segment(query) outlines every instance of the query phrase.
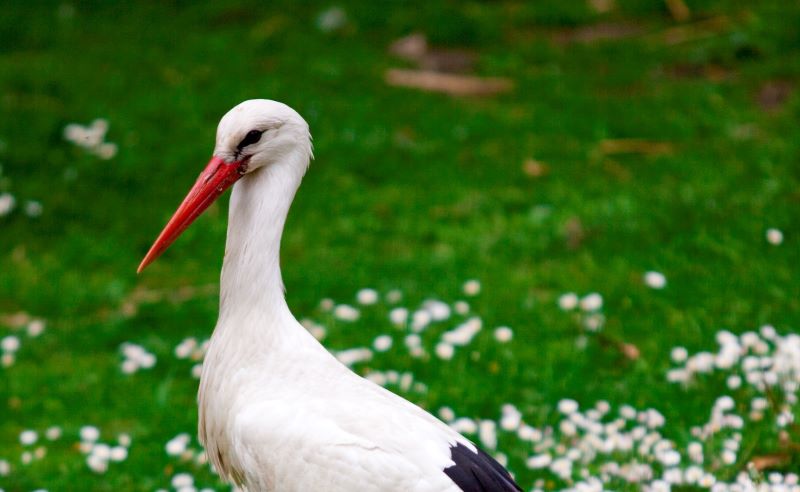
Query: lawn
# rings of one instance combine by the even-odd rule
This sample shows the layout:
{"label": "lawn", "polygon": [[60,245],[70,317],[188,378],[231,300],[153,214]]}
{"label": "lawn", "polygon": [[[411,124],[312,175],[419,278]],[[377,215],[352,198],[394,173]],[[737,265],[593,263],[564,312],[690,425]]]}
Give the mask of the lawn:
{"label": "lawn", "polygon": [[[227,196],[207,211],[158,261],[137,277],[135,268],[210,156],[218,118],[241,100],[266,97],[290,104],[310,123],[316,157],[290,211],[281,251],[288,303],[332,351],[371,347],[371,359],[353,362],[352,368],[444,418],[507,464],[525,490],[554,490],[600,483],[613,490],[695,490],[741,481],[792,483],[800,466],[797,392],[800,379],[800,158],[800,6],[792,2],[687,1],[690,17],[683,19],[675,1],[546,1],[532,2],[221,2],[207,3],[10,2],[0,17],[0,371],[0,490],[85,490],[228,489],[209,471],[196,438],[196,366],[215,323],[226,224]],[[514,87],[496,94],[458,96],[388,84],[386,71],[418,67],[388,50],[393,42],[414,32],[426,35],[432,51],[447,61],[463,56],[470,75],[507,79]],[[86,149],[67,138],[99,118],[108,123],[105,142]]]}

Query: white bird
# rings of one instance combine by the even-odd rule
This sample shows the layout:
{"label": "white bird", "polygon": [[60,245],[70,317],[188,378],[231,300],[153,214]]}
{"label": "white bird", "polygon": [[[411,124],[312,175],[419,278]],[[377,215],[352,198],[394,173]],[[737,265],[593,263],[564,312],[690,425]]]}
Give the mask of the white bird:
{"label": "white bird", "polygon": [[279,261],[280,240],[290,205],[313,155],[308,125],[296,111],[281,103],[268,100],[248,100],[231,109],[219,122],[213,157],[139,266],[139,272],[157,258],[218,196],[235,183],[230,201],[227,240],[221,278],[220,312],[204,362],[198,396],[200,437],[214,466],[223,478],[248,491],[521,491],[506,469],[468,440],[414,404],[351,372],[315,340],[292,315],[285,301]]}

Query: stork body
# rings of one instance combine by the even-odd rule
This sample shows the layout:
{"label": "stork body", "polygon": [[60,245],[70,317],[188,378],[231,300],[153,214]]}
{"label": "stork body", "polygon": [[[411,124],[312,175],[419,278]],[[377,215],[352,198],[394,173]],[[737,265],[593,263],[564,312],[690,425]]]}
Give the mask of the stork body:
{"label": "stork body", "polygon": [[140,266],[140,270],[156,258],[223,190],[235,182],[230,203],[227,241],[221,279],[220,315],[204,362],[199,391],[199,434],[211,461],[223,477],[249,491],[511,491],[520,490],[505,470],[461,435],[415,405],[351,372],[323,348],[295,319],[285,302],[279,262],[280,241],[287,212],[312,156],[308,126],[298,114],[281,103],[263,100],[245,101],[225,115],[219,125],[214,157]]}

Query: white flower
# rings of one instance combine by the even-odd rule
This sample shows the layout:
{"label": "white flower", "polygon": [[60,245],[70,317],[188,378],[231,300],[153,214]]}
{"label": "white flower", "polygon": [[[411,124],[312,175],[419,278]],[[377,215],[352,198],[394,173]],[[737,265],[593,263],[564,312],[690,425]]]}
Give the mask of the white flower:
{"label": "white flower", "polygon": [[29,200],[25,204],[24,211],[27,216],[33,218],[41,216],[43,209],[42,205],[39,201]]}
{"label": "white flower", "polygon": [[477,295],[480,291],[481,285],[479,281],[475,279],[471,279],[464,283],[463,288],[463,292],[468,296],[473,296]]}
{"label": "white flower", "polygon": [[83,136],[85,131],[84,127],[80,125],[75,123],[71,123],[66,126],[64,130],[64,138],[67,140],[77,144],[79,142],[83,139]]}
{"label": "white flower", "polygon": [[127,459],[128,453],[128,449],[122,446],[116,446],[111,448],[109,456],[110,460],[116,462],[121,462]]}
{"label": "white flower", "polygon": [[696,441],[691,441],[687,447],[688,454],[691,460],[697,463],[703,463],[703,447],[701,443]]}
{"label": "white flower", "polygon": [[19,338],[13,335],[9,335],[0,340],[0,347],[3,351],[11,353],[16,352],[20,347],[20,343]]}
{"label": "white flower", "polygon": [[124,433],[119,435],[118,436],[117,441],[121,446],[128,447],[131,445],[132,440],[129,434]]}
{"label": "white flower", "polygon": [[166,453],[170,456],[179,456],[184,453],[189,443],[190,439],[189,435],[185,433],[178,435],[166,443],[165,447]]}
{"label": "white flower", "polygon": [[422,308],[429,313],[433,321],[442,321],[448,319],[451,314],[450,306],[446,303],[438,300],[430,299],[423,302]]}
{"label": "white flower", "polygon": [[619,415],[627,420],[631,420],[635,419],[637,415],[637,411],[632,406],[628,405],[622,405],[619,410]]}
{"label": "white flower", "polygon": [[50,426],[45,432],[45,436],[49,441],[54,441],[60,438],[62,434],[62,429],[57,426]]}
{"label": "white flower", "polygon": [[425,309],[421,309],[414,312],[412,316],[411,329],[416,332],[421,332],[430,324],[431,320],[431,316],[429,312]]}
{"label": "white flower", "polygon": [[10,473],[11,468],[9,462],[3,459],[0,459],[0,476],[8,476]]}
{"label": "white flower", "polygon": [[469,312],[470,308],[468,303],[462,300],[461,300],[454,302],[454,309],[457,314],[461,315],[465,315]]}
{"label": "white flower", "polygon": [[687,371],[683,369],[673,369],[668,371],[666,377],[669,382],[676,383],[685,383],[691,379],[691,374]]}
{"label": "white flower", "polygon": [[197,346],[197,342],[195,338],[190,337],[183,340],[176,346],[174,351],[175,355],[178,359],[186,359],[190,357]]}
{"label": "white flower", "polygon": [[725,411],[730,410],[734,408],[735,404],[734,399],[729,396],[725,395],[718,398],[715,403],[715,407],[721,410]]}
{"label": "white flower", "polygon": [[709,373],[713,371],[715,360],[713,354],[706,352],[699,352],[687,360],[686,366],[688,370],[700,373]]}
{"label": "white flower", "polygon": [[735,374],[731,374],[726,380],[726,384],[728,388],[734,390],[740,388],[742,383],[742,380],[740,376]]}
{"label": "white flower", "polygon": [[577,427],[572,421],[568,420],[562,420],[559,425],[560,432],[566,436],[574,436],[577,432]]}
{"label": "white flower", "polygon": [[407,372],[401,375],[399,379],[399,386],[402,391],[408,391],[413,383],[413,373]]}
{"label": "white flower", "polygon": [[337,352],[336,357],[340,362],[348,367],[360,362],[366,361],[371,359],[373,354],[371,350],[367,348],[352,348]]}
{"label": "white flower", "polygon": [[108,160],[113,158],[117,154],[118,148],[116,144],[108,142],[105,142],[100,144],[95,147],[95,152],[97,156],[104,160]]}
{"label": "white flower", "polygon": [[98,440],[100,435],[100,430],[96,427],[87,425],[82,427],[79,432],[81,440],[85,442],[94,442]]}
{"label": "white flower", "polygon": [[685,472],[685,479],[687,483],[692,484],[696,484],[700,481],[704,474],[703,469],[695,465],[692,465],[687,468]]}
{"label": "white flower", "polygon": [[33,319],[28,323],[27,328],[27,332],[28,336],[33,338],[37,337],[43,333],[46,325],[44,321],[40,319]]}
{"label": "white flower", "polygon": [[148,369],[153,367],[156,363],[156,358],[154,354],[147,352],[141,355],[138,361],[139,365],[143,368]]}
{"label": "white flower", "polygon": [[775,340],[778,336],[775,328],[771,325],[764,325],[759,328],[759,332],[764,339],[771,340]]}
{"label": "white flower", "polygon": [[372,371],[364,377],[372,382],[381,386],[385,386],[388,382],[386,376],[383,372],[377,371]]}
{"label": "white flower", "polygon": [[558,402],[557,408],[560,413],[567,415],[573,414],[577,411],[579,407],[578,403],[574,400],[570,399],[563,399]]}
{"label": "white flower", "polygon": [[506,431],[514,431],[520,427],[522,419],[522,414],[513,404],[504,404],[502,407],[502,416],[500,422],[500,427]]}
{"label": "white flower", "polygon": [[405,345],[410,349],[416,347],[421,347],[421,341],[422,343],[421,337],[417,334],[411,334],[406,336],[404,340]]}
{"label": "white flower", "polygon": [[93,446],[91,453],[104,461],[108,461],[110,457],[110,447],[106,444],[102,443],[98,443]]}
{"label": "white flower", "polygon": [[394,289],[389,291],[386,295],[386,301],[391,304],[394,304],[398,302],[402,299],[402,293],[399,289]]}
{"label": "white flower", "polygon": [[605,317],[599,313],[592,313],[587,315],[584,319],[584,326],[588,331],[593,332],[597,332],[602,328],[605,321]]}
{"label": "white flower", "polygon": [[704,473],[702,477],[697,482],[700,487],[705,488],[709,488],[713,486],[716,482],[716,478],[712,474],[708,473]]}
{"label": "white flower", "polygon": [[334,317],[340,320],[350,322],[355,321],[360,317],[360,312],[355,308],[349,305],[345,304],[340,304],[335,307],[333,313]]}
{"label": "white flower", "polygon": [[402,307],[398,307],[392,309],[389,313],[389,318],[392,324],[402,327],[406,324],[408,317],[408,309]]}
{"label": "white flower", "polygon": [[578,306],[579,300],[578,296],[574,292],[569,292],[561,295],[558,299],[558,304],[561,310],[568,311],[575,309]]}
{"label": "white flower", "polygon": [[15,198],[11,194],[7,193],[0,193],[0,217],[7,215],[13,210],[15,203]]}
{"label": "white flower", "polygon": [[377,302],[379,297],[377,291],[368,287],[357,292],[357,300],[359,304],[366,305],[372,305]]}
{"label": "white flower", "polygon": [[780,245],[783,241],[784,238],[781,230],[775,228],[771,228],[766,231],[766,238],[769,243],[773,245]]}
{"label": "white flower", "polygon": [[662,454],[660,459],[661,463],[666,466],[675,466],[681,463],[681,456],[677,451],[673,450],[669,450]]}
{"label": "white flower", "polygon": [[543,433],[539,430],[526,424],[519,425],[519,428],[517,434],[520,439],[524,441],[538,442],[542,439]]}
{"label": "white flower", "polygon": [[319,30],[325,33],[329,33],[337,31],[343,28],[347,23],[347,14],[343,8],[336,6],[332,6],[321,12],[317,18],[316,23]]}
{"label": "white flower", "polygon": [[108,130],[109,124],[108,120],[101,118],[97,118],[91,122],[90,128],[94,131],[98,132],[100,135],[105,136],[105,134]]}
{"label": "white flower", "polygon": [[171,483],[174,488],[179,489],[185,487],[189,487],[193,486],[194,482],[193,476],[187,473],[177,473],[172,478]]}
{"label": "white flower", "polygon": [[671,359],[674,363],[681,363],[686,361],[688,357],[688,352],[686,348],[678,346],[673,348],[670,355]]}
{"label": "white flower", "polygon": [[373,343],[373,347],[376,351],[380,352],[384,352],[390,349],[392,345],[393,341],[392,337],[388,335],[381,335],[376,337]]}
{"label": "white flower", "polygon": [[454,346],[446,342],[441,342],[436,345],[435,350],[436,355],[441,359],[445,360],[449,360],[453,358],[454,352]]}
{"label": "white flower", "polygon": [[646,425],[652,429],[662,427],[665,423],[665,419],[663,415],[658,411],[652,408],[647,410],[646,417]]}
{"label": "white flower", "polygon": [[482,319],[473,316],[451,330],[443,333],[442,336],[442,341],[456,346],[464,346],[470,343],[474,337],[482,328]]}
{"label": "white flower", "polygon": [[454,420],[455,418],[455,412],[449,407],[445,406],[440,408],[438,413],[439,413],[440,418],[446,422],[450,422]]}
{"label": "white flower", "polygon": [[737,460],[737,458],[736,453],[730,450],[726,449],[724,451],[723,449],[721,456],[722,460],[726,465],[730,465],[734,464]]}
{"label": "white flower", "polygon": [[587,295],[580,300],[580,306],[583,311],[589,312],[596,311],[601,309],[603,305],[603,297],[598,293],[594,292]]}
{"label": "white flower", "polygon": [[25,430],[19,434],[19,439],[21,444],[25,446],[31,445],[35,443],[38,439],[38,435],[35,431],[31,430]]}
{"label": "white flower", "polygon": [[323,298],[320,302],[320,309],[326,312],[330,311],[334,308],[335,304],[333,300],[329,298]]}
{"label": "white flower", "polygon": [[644,274],[644,283],[649,287],[655,289],[663,289],[666,285],[667,281],[665,276],[661,273],[656,271],[649,271]]}
{"label": "white flower", "polygon": [[135,360],[131,359],[126,359],[122,362],[121,369],[124,374],[133,374],[138,370],[139,366]]}
{"label": "white flower", "polygon": [[479,439],[485,448],[494,450],[497,446],[497,442],[496,423],[492,420],[480,420],[478,427],[478,433]]}
{"label": "white flower", "polygon": [[563,480],[567,480],[571,477],[573,464],[569,459],[563,457],[557,459],[551,463],[549,468],[552,472],[558,476]]}
{"label": "white flower", "polygon": [[449,424],[456,432],[470,434],[474,434],[477,430],[477,424],[473,420],[466,417],[462,417],[453,421]]}
{"label": "white flower", "polygon": [[100,457],[94,454],[90,454],[87,458],[87,464],[91,470],[97,473],[101,474],[106,472],[108,468],[108,462]]}
{"label": "white flower", "polygon": [[552,457],[548,452],[543,454],[535,455],[530,457],[526,462],[527,467],[533,469],[537,469],[544,468],[550,465],[552,461]]}
{"label": "white flower", "polygon": [[503,326],[496,328],[494,332],[494,336],[497,341],[501,343],[505,343],[511,341],[513,337],[513,333],[512,329],[506,326]]}

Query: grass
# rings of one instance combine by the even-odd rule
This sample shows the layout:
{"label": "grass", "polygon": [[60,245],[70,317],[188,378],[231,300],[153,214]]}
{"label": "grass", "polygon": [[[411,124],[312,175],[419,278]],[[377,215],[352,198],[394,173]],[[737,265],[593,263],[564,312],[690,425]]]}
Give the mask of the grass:
{"label": "grass", "polygon": [[[327,2],[217,2],[210,4],[11,3],[0,20],[0,166],[0,192],[12,193],[19,206],[0,221],[0,314],[24,311],[47,321],[47,331],[37,340],[24,339],[15,364],[0,371],[0,457],[11,461],[13,472],[0,480],[3,490],[51,489],[148,490],[168,486],[173,471],[189,468],[204,485],[216,483],[206,468],[182,464],[164,454],[165,441],[196,426],[195,381],[171,351],[184,337],[208,338],[216,317],[217,298],[213,290],[180,302],[142,302],[134,314],[123,314],[122,305],[145,289],[168,291],[217,283],[225,234],[226,198],[212,208],[146,273],[136,277],[137,264],[210,155],[217,119],[240,100],[262,96],[287,102],[309,120],[317,155],[293,206],[283,243],[282,261],[289,302],[297,316],[326,320],[335,349],[367,344],[390,326],[379,309],[353,328],[318,312],[321,297],[352,303],[359,288],[401,289],[410,308],[427,298],[460,299],[463,280],[480,278],[483,292],[469,302],[488,327],[511,325],[515,341],[500,347],[486,331],[449,363],[412,359],[400,349],[356,370],[405,368],[428,386],[428,393],[406,395],[431,411],[448,404],[460,415],[495,419],[501,403],[514,402],[533,426],[548,423],[560,398],[659,407],[677,434],[704,421],[716,393],[687,390],[665,383],[670,348],[679,344],[695,351],[712,348],[718,328],[741,332],[769,322],[785,333],[800,326],[799,128],[800,9],[784,2],[691,1],[694,18],[682,43],[667,42],[676,25],[661,2],[623,1],[607,14],[596,13],[582,2],[404,3],[340,2],[349,19],[342,29],[326,34],[315,25]],[[415,29],[429,34],[433,43],[477,51],[477,73],[513,79],[515,91],[490,98],[457,98],[386,86],[383,70],[404,64],[386,53],[389,43]],[[584,350],[576,345],[580,326],[557,307],[557,298],[566,291],[603,294],[606,338],[636,345],[641,356],[631,361],[592,337]],[[100,426],[104,441],[126,431],[134,437],[129,459],[100,476],[90,472],[74,446],[80,426]],[[106,117],[119,155],[105,162],[64,141],[63,131],[68,122],[86,123]],[[66,435],[30,466],[20,465],[20,431],[61,425]],[[121,375],[119,345],[126,341],[142,344],[159,357],[156,368],[129,376]],[[590,43],[562,41],[576,30],[599,23],[639,25],[641,34]],[[602,153],[603,141],[633,139],[669,144],[668,153]],[[500,443],[526,489],[537,475],[522,464],[530,449],[517,442]],[[769,111],[758,102],[763,86],[779,82],[795,89]],[[645,287],[640,279],[647,269],[665,273],[669,286],[660,292]],[[545,163],[548,173],[535,179],[522,170],[528,158]],[[27,199],[42,202],[43,215],[32,219],[20,210]],[[770,226],[783,230],[784,244],[772,247],[763,237]],[[775,440],[756,441],[752,455],[776,450]],[[15,331],[6,321],[0,337]]]}

